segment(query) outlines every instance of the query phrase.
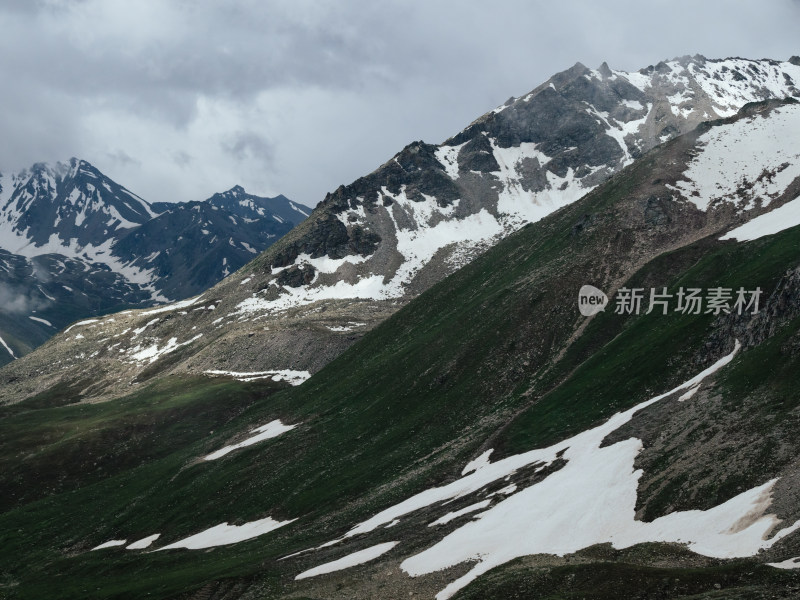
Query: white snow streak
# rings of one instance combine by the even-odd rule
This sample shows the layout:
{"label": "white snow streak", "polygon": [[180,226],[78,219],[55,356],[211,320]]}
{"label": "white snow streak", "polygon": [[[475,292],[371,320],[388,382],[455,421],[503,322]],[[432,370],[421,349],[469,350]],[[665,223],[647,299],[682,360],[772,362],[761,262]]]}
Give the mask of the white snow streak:
{"label": "white snow streak", "polygon": [[767,213],[763,214],[736,228],[721,237],[720,240],[734,239],[741,242],[750,241],[769,235],[775,234],[800,224],[800,198],[797,198]]}
{"label": "white snow streak", "polygon": [[2,345],[11,356],[15,361],[17,357],[13,351],[3,339],[4,338],[0,337],[0,345]]}
{"label": "white snow streak", "polygon": [[126,544],[127,540],[111,540],[95,547],[90,550],[91,551],[99,550],[114,547],[121,546]]}
{"label": "white snow streak", "polygon": [[296,519],[285,521],[277,521],[267,516],[266,518],[247,523],[240,526],[230,525],[226,522],[203,531],[157,550],[163,550],[180,548],[193,549],[201,549],[236,543],[254,538],[277,529],[295,521]]}
{"label": "white snow streak", "polygon": [[160,533],[157,533],[141,539],[131,544],[126,547],[127,550],[135,550],[148,548],[152,543],[160,537]]}
{"label": "white snow streak", "polygon": [[321,565],[301,573],[294,578],[297,580],[308,578],[341,570],[365,563],[374,559],[386,553],[396,546],[399,542],[396,541],[379,544],[351,554],[336,560]]}
{"label": "white snow streak", "polygon": [[279,420],[275,420],[267,424],[254,429],[250,433],[254,435],[236,444],[226,446],[204,457],[204,460],[209,461],[218,459],[237,449],[255,444],[261,441],[277,437],[282,434],[295,428],[298,425],[285,425]]}
{"label": "white snow streak", "polygon": [[287,370],[273,370],[257,372],[239,372],[219,370],[210,370],[204,371],[204,374],[215,376],[229,376],[241,381],[247,382],[256,380],[269,378],[276,382],[281,381],[285,381],[294,386],[299,385],[311,377],[310,371]]}

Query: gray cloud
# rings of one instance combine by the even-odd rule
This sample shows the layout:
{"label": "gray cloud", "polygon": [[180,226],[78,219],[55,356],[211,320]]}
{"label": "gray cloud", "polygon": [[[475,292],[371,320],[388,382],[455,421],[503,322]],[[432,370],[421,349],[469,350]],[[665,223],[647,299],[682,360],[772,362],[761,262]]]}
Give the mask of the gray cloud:
{"label": "gray cloud", "polygon": [[223,148],[233,156],[236,160],[241,161],[247,159],[254,159],[266,165],[272,164],[274,153],[273,147],[265,137],[253,132],[239,132],[232,135],[229,140],[223,143]]}
{"label": "gray cloud", "polygon": [[131,156],[121,149],[117,149],[112,152],[107,152],[106,155],[111,161],[122,166],[141,166],[141,161]]}
{"label": "gray cloud", "polygon": [[45,307],[50,303],[46,300],[34,298],[28,293],[5,285],[0,288],[0,306],[4,312],[12,314],[27,315]]}
{"label": "gray cloud", "polygon": [[579,61],[594,67],[606,60],[614,68],[633,70],[682,54],[786,58],[800,53],[795,32],[800,13],[798,0],[777,0],[766,5],[742,1],[714,0],[700,3],[678,0],[591,2],[584,0],[555,3],[510,0],[494,3],[448,0],[434,2],[298,0],[291,2],[240,0],[225,2],[174,0],[42,0],[34,3],[15,0],[0,5],[0,107],[0,171],[16,170],[37,161],[80,156],[150,201],[203,198],[238,183],[256,193],[282,193],[313,206],[328,191],[375,168],[413,139],[441,142],[484,112]]}

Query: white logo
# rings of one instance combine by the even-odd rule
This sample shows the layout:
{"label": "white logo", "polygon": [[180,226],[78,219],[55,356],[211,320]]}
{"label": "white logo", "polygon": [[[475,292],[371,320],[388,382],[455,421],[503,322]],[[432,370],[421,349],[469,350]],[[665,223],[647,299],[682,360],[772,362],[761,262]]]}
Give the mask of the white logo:
{"label": "white logo", "polygon": [[578,309],[583,316],[592,316],[604,310],[608,303],[609,299],[603,291],[591,285],[585,285],[580,288],[578,296]]}

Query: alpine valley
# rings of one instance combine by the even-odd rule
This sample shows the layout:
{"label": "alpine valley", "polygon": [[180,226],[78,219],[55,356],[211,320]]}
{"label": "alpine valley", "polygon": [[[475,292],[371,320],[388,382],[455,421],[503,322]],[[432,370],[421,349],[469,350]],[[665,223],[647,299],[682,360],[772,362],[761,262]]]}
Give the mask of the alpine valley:
{"label": "alpine valley", "polygon": [[16,174],[0,176],[0,316],[0,366],[27,353],[73,321],[170,300],[178,300],[198,294],[239,268],[309,215],[312,210],[282,197],[264,198],[248,194],[239,186],[201,202],[149,203],[105,176],[88,162],[73,158],[67,163],[39,164]]}
{"label": "alpine valley", "polygon": [[[8,247],[7,273],[71,288],[86,260],[105,267],[106,288],[181,301],[78,320],[0,373],[0,598],[146,598],[225,599],[787,598],[800,596],[800,396],[800,61],[679,58],[630,73],[578,64],[480,117],[439,146],[415,141],[371,173],[329,194],[304,220],[248,263],[223,252],[257,247],[242,231],[266,231],[248,210],[259,206],[291,224],[291,213],[277,213],[239,189],[162,212],[109,182],[98,209],[25,217],[29,198],[48,186],[62,195],[103,177],[86,163],[34,168],[40,185],[4,184],[0,237]],[[609,295],[607,308],[585,318],[579,310],[579,290],[588,283]],[[685,293],[702,291],[707,304],[689,310]],[[58,244],[60,256],[28,254]],[[641,306],[623,303],[640,290]]]}

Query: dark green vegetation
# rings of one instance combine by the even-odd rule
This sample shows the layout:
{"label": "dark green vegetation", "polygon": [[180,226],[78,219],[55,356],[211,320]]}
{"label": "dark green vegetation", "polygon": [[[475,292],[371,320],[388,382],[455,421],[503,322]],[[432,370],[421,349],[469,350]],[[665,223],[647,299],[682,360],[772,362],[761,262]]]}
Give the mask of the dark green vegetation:
{"label": "dark green vegetation", "polygon": [[[488,448],[497,449],[492,458],[547,445],[676,385],[731,350],[733,338],[706,345],[722,325],[711,315],[614,315],[613,307],[586,323],[576,310],[577,290],[589,282],[609,292],[618,287],[762,287],[767,297],[800,258],[797,228],[749,244],[721,243],[693,208],[659,200],[668,224],[653,223],[642,198],[663,155],[654,152],[581,201],[513,235],[394,315],[302,386],[277,392],[267,384],[164,379],[123,399],[96,405],[72,405],[66,389],[3,409],[0,432],[3,486],[14,490],[0,518],[0,598],[175,598],[204,589],[239,598],[242,586],[254,590],[252,597],[396,597],[390,592],[376,594],[346,571],[318,581],[342,580],[340,591],[321,592],[316,579],[293,583],[296,573],[361,548],[389,540],[404,540],[389,556],[393,560],[425,547],[439,534],[425,527],[425,511],[345,545],[282,561],[275,559],[342,535],[354,524],[416,492],[458,477],[466,461]],[[534,588],[554,598],[760,597],[795,586],[797,577],[749,562],[688,564],[666,553],[654,558],[643,548],[631,550],[636,560],[597,558],[585,563],[524,572],[504,566],[462,593],[462,598],[526,598]],[[747,419],[764,425],[768,414],[794,415],[797,369],[787,344],[799,325],[792,321],[765,344],[744,351],[720,377],[716,389],[734,416],[736,403],[756,396]],[[241,523],[267,517],[295,522],[254,540],[207,551],[132,552],[116,549],[91,553],[86,550],[111,538],[132,541],[160,532],[159,547],[222,522]],[[800,454],[792,439],[775,429],[784,450],[780,461],[754,463],[735,484],[712,472],[714,503],[733,497],[741,485],[764,483]],[[237,451],[213,463],[196,460],[254,427],[277,418],[299,426],[278,438]],[[673,473],[682,486],[654,489],[650,517],[671,506],[700,507],[690,471]],[[397,574],[393,583],[403,592],[430,584]],[[761,375],[768,364],[782,364],[775,379]],[[798,519],[798,508],[785,505],[781,518]],[[678,139],[659,153],[683,152]],[[732,418],[726,426],[731,431],[749,420]],[[737,588],[737,597],[713,585]],[[692,453],[704,452],[702,435]],[[706,466],[723,473],[725,462]]]}

